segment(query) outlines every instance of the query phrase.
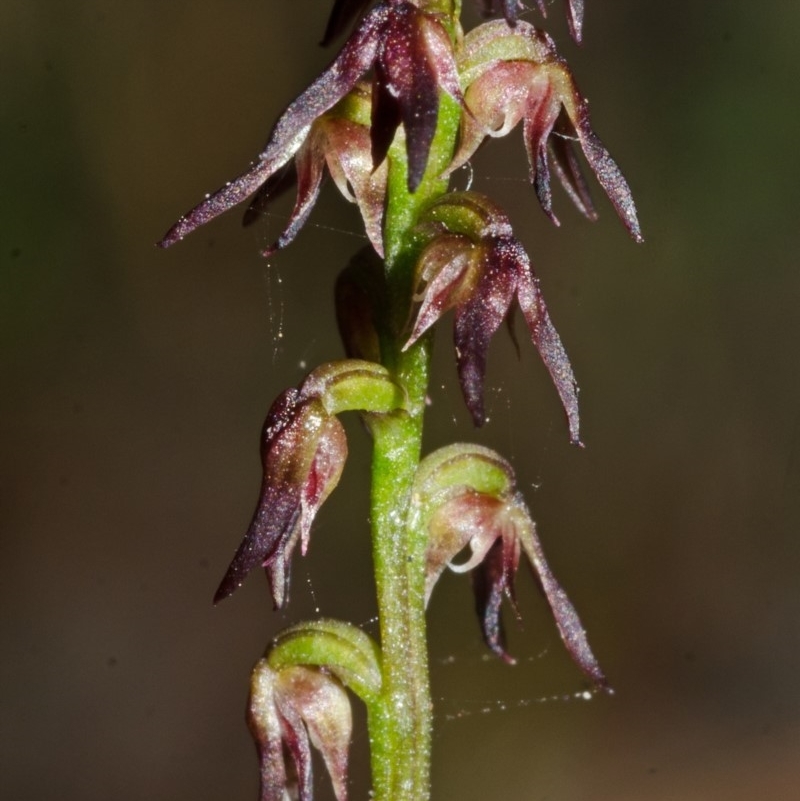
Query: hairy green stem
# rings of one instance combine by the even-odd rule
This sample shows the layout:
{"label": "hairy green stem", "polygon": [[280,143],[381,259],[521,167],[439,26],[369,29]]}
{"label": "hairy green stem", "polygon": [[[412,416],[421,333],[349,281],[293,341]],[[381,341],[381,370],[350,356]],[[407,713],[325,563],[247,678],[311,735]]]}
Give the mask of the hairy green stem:
{"label": "hairy green stem", "polygon": [[413,195],[407,191],[405,142],[396,142],[390,153],[390,176],[385,228],[386,270],[390,310],[387,336],[383,336],[383,361],[408,393],[408,412],[384,416],[371,422],[374,444],[372,475],[371,521],[382,652],[382,692],[369,721],[375,801],[426,801],[429,797],[431,711],[424,601],[426,539],[407,527],[411,488],[421,455],[423,420],[430,364],[430,341],[425,338],[403,353],[403,331],[408,316],[417,247],[411,232],[423,207],[447,190],[447,181],[439,177],[452,158],[460,113],[458,105],[445,96],[442,100],[436,133],[424,181]]}

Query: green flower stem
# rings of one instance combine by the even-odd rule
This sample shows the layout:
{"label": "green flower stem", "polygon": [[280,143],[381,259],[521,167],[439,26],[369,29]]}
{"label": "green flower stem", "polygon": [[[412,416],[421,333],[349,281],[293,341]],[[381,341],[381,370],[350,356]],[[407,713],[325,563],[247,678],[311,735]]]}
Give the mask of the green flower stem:
{"label": "green flower stem", "polygon": [[418,247],[411,232],[424,205],[447,191],[447,182],[439,177],[451,160],[456,140],[460,109],[448,96],[443,96],[425,178],[414,195],[407,191],[405,143],[396,141],[390,153],[390,174],[385,228],[386,270],[390,310],[387,331],[382,333],[382,360],[407,393],[407,411],[370,418],[374,442],[371,507],[373,550],[380,622],[382,661],[382,689],[378,702],[371,707],[369,719],[374,798],[378,801],[426,801],[429,797],[430,752],[432,715],[428,667],[424,601],[426,537],[407,526],[411,489],[421,455],[423,420],[430,365],[430,340],[425,338],[403,353],[402,348],[404,330],[408,317],[414,266]]}

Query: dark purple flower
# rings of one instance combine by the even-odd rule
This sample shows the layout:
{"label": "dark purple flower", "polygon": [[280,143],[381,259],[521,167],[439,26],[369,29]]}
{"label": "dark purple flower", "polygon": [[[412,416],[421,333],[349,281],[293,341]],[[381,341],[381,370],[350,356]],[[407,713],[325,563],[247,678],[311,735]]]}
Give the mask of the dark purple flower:
{"label": "dark purple flower", "polygon": [[295,665],[274,671],[266,658],[260,660],[253,670],[247,714],[248,725],[256,742],[260,765],[260,801],[285,801],[289,798],[311,801],[313,786],[311,743],[320,751],[332,782],[337,801],[347,801],[348,751],[352,733],[352,717],[350,703],[344,688],[332,675],[319,669]]}
{"label": "dark purple flower", "polygon": [[312,522],[319,509],[338,483],[347,457],[346,433],[335,415],[345,411],[356,410],[379,414],[402,409],[406,396],[390,378],[387,369],[374,363],[352,359],[325,364],[310,373],[299,387],[286,390],[274,401],[264,424],[261,440],[263,478],[257,506],[250,525],[214,597],[215,604],[231,595],[254,567],[261,566],[265,568],[276,608],[282,608],[288,600],[290,578],[289,565],[295,546],[300,542],[302,554],[306,552]]}
{"label": "dark purple flower", "polygon": [[[290,242],[308,215],[315,200],[325,162],[342,189],[354,174],[365,188],[360,195],[355,183],[352,191],[367,222],[372,243],[378,241],[374,198],[379,188],[370,185],[365,170],[381,166],[399,124],[404,126],[408,159],[408,188],[414,192],[423,178],[438,117],[440,88],[461,102],[461,92],[451,44],[447,31],[436,17],[425,13],[408,0],[385,0],[366,15],[332,64],[289,106],[277,122],[265,148],[252,168],[208,197],[178,221],[158,244],[166,248],[223,212],[249,198],[272,179],[295,156],[299,175],[298,201],[287,228],[275,247]],[[358,86],[359,80],[373,67],[375,75],[372,87],[370,134],[371,165],[366,158],[366,138],[352,124],[319,120]],[[333,111],[333,119],[348,118]],[[380,184],[382,176],[374,178]]]}
{"label": "dark purple flower", "polygon": [[299,389],[289,389],[280,396],[271,407],[262,432],[262,461],[264,474],[259,500],[252,522],[227,571],[214,597],[216,603],[231,595],[254,567],[261,565],[265,568],[276,608],[281,608],[287,602],[290,581],[289,564],[293,550],[299,539],[303,554],[307,548],[310,526],[317,511],[339,481],[347,454],[346,435],[340,422],[326,411],[319,397],[304,397]]}
{"label": "dark purple flower", "polygon": [[454,337],[459,377],[466,403],[476,425],[481,426],[485,420],[483,388],[489,342],[503,321],[508,319],[515,298],[525,319],[530,336],[554,382],[568,419],[571,442],[579,444],[578,389],[567,354],[549,316],[539,285],[525,250],[514,236],[507,216],[488,198],[473,192],[450,193],[435,202],[423,214],[420,229],[430,231],[429,240],[418,259],[415,276],[415,297],[420,303],[406,347],[412,344],[449,309],[455,308]]}
{"label": "dark purple flower", "polygon": [[261,158],[251,169],[213,194],[178,221],[159,244],[162,248],[169,246],[228,209],[254,195],[245,219],[249,223],[269,198],[281,190],[277,184],[283,180],[282,170],[293,157],[296,174],[297,200],[286,227],[276,242],[263,253],[268,256],[291,242],[305,223],[318,197],[326,167],[338,188],[345,198],[357,204],[365,223],[366,233],[378,253],[382,255],[382,223],[387,174],[386,164],[373,169],[369,124],[370,104],[368,87],[359,84],[338,106],[314,120],[306,130],[303,137],[293,141],[272,159]]}
{"label": "dark purple flower", "polygon": [[620,170],[591,127],[587,101],[580,94],[565,61],[558,56],[552,38],[521,20],[513,30],[501,21],[484,25],[467,35],[459,55],[459,65],[466,88],[459,147],[448,173],[467,162],[486,138],[505,136],[522,120],[532,182],[542,208],[554,223],[559,224],[552,208],[550,173],[552,169],[579,210],[591,220],[597,217],[574,147],[577,142],[593,172],[614,206],[621,220],[636,241],[643,241],[631,192]]}

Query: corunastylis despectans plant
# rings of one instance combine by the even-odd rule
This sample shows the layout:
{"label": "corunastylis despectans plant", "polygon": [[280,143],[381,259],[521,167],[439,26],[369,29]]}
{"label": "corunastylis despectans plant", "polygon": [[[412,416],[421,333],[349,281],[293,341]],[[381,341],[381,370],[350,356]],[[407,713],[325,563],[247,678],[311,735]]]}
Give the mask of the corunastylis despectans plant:
{"label": "corunastylis despectans plant", "polygon": [[[477,427],[485,422],[483,391],[489,340],[519,306],[531,341],[545,365],[565,411],[569,441],[580,445],[578,386],[564,346],[547,309],[539,279],[505,212],[491,199],[474,191],[450,191],[449,178],[490,137],[504,137],[521,121],[533,190],[547,217],[558,226],[551,187],[552,173],[581,213],[592,221],[597,215],[581,162],[586,162],[634,241],[642,239],[633,199],[623,175],[591,126],[587,102],[550,36],[520,16],[524,6],[517,0],[484,0],[478,5],[485,16],[499,15],[464,34],[460,0],[335,0],[322,43],[347,37],[331,64],[281,114],[262,152],[249,168],[179,219],[158,244],[166,248],[235,205],[249,200],[244,222],[253,222],[277,194],[294,185],[297,199],[285,228],[265,256],[289,245],[309,218],[327,172],[343,196],[357,205],[371,246],[355,256],[336,282],[336,314],[347,359],[318,366],[299,385],[285,390],[270,408],[261,437],[263,479],[253,519],[216,592],[215,603],[231,596],[255,566],[265,569],[275,609],[288,605],[292,554],[308,549],[315,516],[346,468],[347,439],[339,414],[360,413],[373,440],[370,523],[379,619],[379,641],[350,623],[323,619],[295,625],[275,636],[252,674],[248,721],[260,757],[261,801],[310,800],[313,794],[311,745],[319,750],[338,800],[345,801],[352,721],[348,690],[366,705],[372,768],[372,797],[378,801],[428,800],[432,717],[424,617],[435,584],[445,569],[471,573],[481,631],[490,650],[509,664],[500,609],[505,598],[518,616],[513,584],[521,558],[528,564],[552,612],[562,641],[593,689],[610,690],[577,613],[547,563],[534,521],[507,460],[485,447],[460,443],[422,456],[422,437],[434,326],[452,309],[457,370],[467,409]],[[572,38],[582,40],[584,0],[564,0]]]}

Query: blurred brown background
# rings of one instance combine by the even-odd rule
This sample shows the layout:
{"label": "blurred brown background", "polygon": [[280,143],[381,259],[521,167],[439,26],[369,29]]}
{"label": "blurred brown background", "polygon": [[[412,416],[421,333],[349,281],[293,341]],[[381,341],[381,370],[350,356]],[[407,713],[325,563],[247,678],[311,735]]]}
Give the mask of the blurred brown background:
{"label": "blurred brown background", "polygon": [[[355,213],[329,186],[299,242],[267,264],[256,253],[279,232],[286,206],[244,233],[234,212],[165,253],[151,245],[182,211],[248,165],[281,109],[331,57],[316,46],[330,3],[312,0],[224,0],[153,2],[5,0],[0,7],[0,632],[0,797],[11,800],[256,799],[256,762],[242,716],[249,668],[278,627],[318,612],[374,626],[365,496],[369,445],[356,419],[348,422],[352,453],[342,484],[319,516],[308,558],[294,561],[293,601],[286,616],[272,613],[260,575],[216,610],[209,600],[249,519],[259,482],[258,434],[274,395],[322,361],[339,356],[331,299],[334,276],[363,241]],[[472,432],[453,378],[449,330],[439,335],[429,446],[471,437],[513,458],[552,563],[589,627],[592,642],[618,693],[613,699],[547,700],[583,689],[527,574],[519,578],[524,630],[509,622],[510,644],[521,663],[512,669],[484,659],[467,580],[450,575],[438,587],[429,613],[436,707],[434,799],[546,801],[779,800],[800,793],[800,543],[799,225],[798,3],[589,2],[583,49],[566,37],[561,3],[553,4],[550,26],[591,101],[595,126],[633,185],[648,242],[634,246],[597,190],[602,220],[590,226],[558,195],[561,230],[546,222],[527,184],[520,134],[490,145],[475,162],[475,186],[504,201],[530,251],[582,386],[585,451],[569,447],[558,401],[532,348],[524,342],[520,363],[504,335],[492,347],[489,381],[490,425]],[[352,798],[367,798],[364,730],[356,739]],[[331,797],[319,771],[319,798]]]}

